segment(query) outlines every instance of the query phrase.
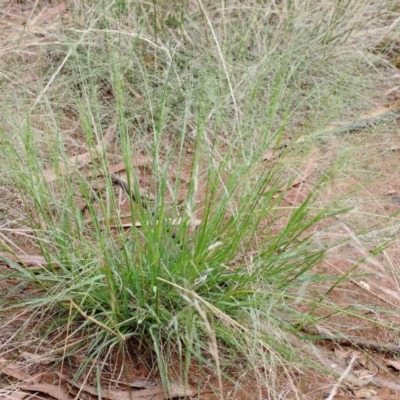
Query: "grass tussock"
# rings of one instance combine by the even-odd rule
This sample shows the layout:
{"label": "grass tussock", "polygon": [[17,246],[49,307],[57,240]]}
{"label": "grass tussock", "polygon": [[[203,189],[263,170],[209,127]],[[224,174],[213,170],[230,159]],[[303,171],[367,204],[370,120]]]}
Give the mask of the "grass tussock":
{"label": "grass tussock", "polygon": [[[45,34],[34,33],[34,15],[40,22],[41,9],[35,5],[25,26],[14,38],[12,52],[0,47],[3,99],[1,104],[0,163],[2,185],[21,199],[19,207],[5,206],[3,221],[16,220],[18,228],[29,227],[22,246],[4,228],[2,249],[16,255],[25,246],[45,257],[48,266],[34,271],[9,260],[15,272],[3,274],[3,279],[18,279],[18,288],[31,284],[40,289],[39,295],[14,298],[14,287],[0,304],[2,319],[10,323],[14,311],[28,316],[36,331],[52,343],[62,339],[67,349],[63,357],[83,349],[92,358],[108,358],[112,349],[142,349],[167,387],[174,380],[193,386],[193,364],[200,371],[213,371],[222,397],[226,380],[240,383],[246,375],[258,380],[261,394],[298,393],[295,369],[310,367],[313,360],[305,361],[288,332],[349,310],[341,310],[311,288],[323,281],[330,282],[326,296],[342,281],[314,272],[330,249],[349,238],[318,240],[313,233],[329,218],[342,212],[340,201],[329,209],[315,201],[329,182],[329,172],[316,174],[314,186],[295,207],[282,207],[282,201],[316,143],[296,142],[297,137],[320,130],[335,120],[359,114],[371,84],[365,76],[372,67],[362,52],[371,45],[367,40],[355,49],[360,34],[370,28],[384,29],[397,11],[394,2],[381,2],[379,15],[375,2],[352,0],[344,2],[216,2],[184,1],[112,1],[76,2],[60,14]],[[124,163],[125,189],[114,183],[109,166]],[[262,162],[265,153],[278,148],[281,156],[273,163]],[[283,372],[289,377],[290,387],[283,389],[277,376]],[[22,338],[31,327],[26,323],[14,334]],[[73,155],[89,153],[85,167]],[[112,142],[106,143],[107,128],[114,129]],[[151,161],[138,169],[137,160],[144,157]],[[37,79],[27,78],[33,70]]]}

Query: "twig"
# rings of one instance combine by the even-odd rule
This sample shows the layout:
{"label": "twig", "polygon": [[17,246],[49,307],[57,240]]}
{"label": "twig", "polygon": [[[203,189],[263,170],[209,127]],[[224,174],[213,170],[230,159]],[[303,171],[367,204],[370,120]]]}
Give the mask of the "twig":
{"label": "twig", "polygon": [[[121,187],[129,197],[131,197],[134,202],[138,203],[138,200],[134,192],[130,190],[128,184],[123,180],[116,174],[111,174],[110,177],[113,184]],[[144,208],[148,210],[148,205],[145,199],[141,199],[141,203]]]}
{"label": "twig", "polygon": [[400,118],[400,108],[395,110],[391,110],[381,115],[376,116],[359,120],[341,127],[315,133],[309,136],[308,138],[318,136],[329,134],[334,134],[336,135],[356,131],[370,127],[382,122],[393,120]]}
{"label": "twig", "polygon": [[303,340],[324,341],[329,341],[341,346],[353,346],[357,347],[361,349],[370,350],[376,351],[382,353],[389,352],[396,353],[400,353],[400,346],[393,345],[389,344],[384,344],[370,341],[366,341],[362,339],[349,336],[349,337],[334,335],[328,335],[319,331],[318,329],[311,327],[303,327],[300,331],[312,336],[302,338]]}
{"label": "twig", "polygon": [[343,371],[338,380],[333,387],[331,391],[327,400],[333,400],[336,395],[339,388],[342,382],[350,373],[353,365],[356,359],[355,357],[352,357],[350,362],[346,369],[346,370]]}

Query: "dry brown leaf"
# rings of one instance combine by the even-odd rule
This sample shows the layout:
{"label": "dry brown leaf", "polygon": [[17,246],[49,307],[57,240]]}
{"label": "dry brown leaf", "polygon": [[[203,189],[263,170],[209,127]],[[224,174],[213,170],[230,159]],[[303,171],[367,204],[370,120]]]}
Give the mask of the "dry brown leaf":
{"label": "dry brown leaf", "polygon": [[[313,174],[316,169],[316,167],[315,163],[311,160],[302,174],[296,178],[294,180],[290,185],[288,184],[283,185],[277,192],[282,192],[292,187],[294,187],[305,181],[307,179]],[[264,191],[265,193],[271,190],[272,186],[268,186]]]}
{"label": "dry brown leaf", "polygon": [[27,382],[36,382],[37,377],[33,377],[23,372],[20,368],[13,364],[9,362],[9,360],[0,358],[0,374],[4,374],[8,376],[10,376],[16,379]]}
{"label": "dry brown leaf", "polygon": [[[33,269],[38,268],[42,268],[48,265],[48,263],[44,257],[39,255],[20,255],[14,256],[10,254],[2,253],[0,253],[0,255],[13,262],[16,263],[34,267]],[[6,261],[1,260],[5,263]]]}
{"label": "dry brown leaf", "polygon": [[58,400],[72,400],[75,399],[71,396],[69,396],[68,392],[63,388],[49,384],[35,384],[31,385],[27,384],[18,384],[18,385],[21,389],[36,392],[40,392],[48,395]]}
{"label": "dry brown leaf", "polygon": [[[372,376],[373,376],[379,372],[379,368],[372,362],[371,358],[367,353],[357,350],[352,349],[350,353],[351,353],[350,357],[353,358],[360,364],[364,367],[368,369],[364,370],[359,370],[354,372],[354,375],[361,379],[368,379]],[[361,286],[365,288],[362,284]],[[361,284],[362,280],[360,283]]]}
{"label": "dry brown leaf", "polygon": [[47,261],[46,260],[43,256],[27,255],[21,255],[15,256],[8,254],[6,255],[2,253],[3,256],[16,263],[22,263],[28,265],[42,266],[47,265]]}
{"label": "dry brown leaf", "polygon": [[[297,186],[298,185],[303,182],[307,179],[313,174],[316,169],[316,166],[314,162],[312,161],[311,161],[306,168],[306,170],[298,177],[292,182],[291,187]],[[280,189],[283,190],[285,189]]]}
{"label": "dry brown leaf", "polygon": [[12,392],[11,390],[1,389],[0,392],[0,400],[20,400],[24,399],[29,396],[31,397],[32,396],[31,393],[24,392],[20,391],[16,391]]}
{"label": "dry brown leaf", "polygon": [[341,348],[335,348],[335,354],[339,359],[344,360],[350,357],[351,350],[347,350],[343,348],[339,347]]}
{"label": "dry brown leaf", "polygon": [[370,382],[374,375],[370,370],[357,370],[353,372],[355,376],[356,376],[363,381]]}
{"label": "dry brown leaf", "polygon": [[378,393],[373,390],[366,388],[360,388],[362,389],[354,390],[353,392],[354,396],[358,397],[359,398],[370,398],[376,395]]}
{"label": "dry brown leaf", "polygon": [[[102,388],[101,395],[102,398],[112,400],[160,400],[169,399],[186,396],[191,397],[195,396],[197,392],[191,388],[185,388],[178,384],[171,383],[168,391],[163,389],[162,385],[158,385],[148,389],[133,391],[135,390],[127,391],[118,390],[107,388]],[[99,395],[97,388],[87,384],[79,384],[65,376],[59,374],[60,377],[77,388],[95,396]]]}
{"label": "dry brown leaf", "polygon": [[96,145],[91,151],[74,156],[68,159],[69,169],[64,164],[60,164],[58,169],[58,173],[56,173],[54,168],[44,171],[43,174],[44,177],[47,182],[52,182],[56,180],[60,175],[65,176],[69,173],[71,173],[75,170],[83,167],[98,157],[102,152],[105,149],[110,145],[115,136],[116,132],[116,127],[118,114],[116,112],[113,117],[112,121],[109,126],[106,130],[104,134],[102,142]]}
{"label": "dry brown leaf", "polygon": [[365,366],[368,370],[369,371],[374,375],[376,375],[379,371],[379,370],[378,366],[374,364],[370,359],[366,364]]}
{"label": "dry brown leaf", "polygon": [[385,359],[383,360],[387,363],[386,364],[400,371],[400,361],[396,360]]}
{"label": "dry brown leaf", "polygon": [[266,153],[263,156],[263,161],[269,161],[274,159],[277,158],[276,150],[274,149],[267,149]]}
{"label": "dry brown leaf", "polygon": [[358,388],[365,386],[371,382],[373,378],[373,375],[368,372],[370,371],[366,371],[370,374],[363,376],[359,377],[355,377],[357,376],[351,374],[347,376],[343,379],[343,382],[347,385],[353,388],[357,387]]}
{"label": "dry brown leaf", "polygon": [[[151,159],[147,157],[140,157],[140,158],[136,160],[132,160],[133,164],[135,167],[142,166],[146,166],[151,164]],[[122,162],[117,164],[109,166],[109,172],[112,173],[116,173],[124,171],[126,168],[126,163]]]}

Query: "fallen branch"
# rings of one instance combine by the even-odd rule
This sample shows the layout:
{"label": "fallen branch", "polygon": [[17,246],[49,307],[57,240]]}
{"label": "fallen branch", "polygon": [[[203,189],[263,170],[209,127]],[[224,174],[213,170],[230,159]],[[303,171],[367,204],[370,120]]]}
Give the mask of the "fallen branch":
{"label": "fallen branch", "polygon": [[299,338],[303,340],[322,341],[329,341],[341,346],[352,346],[357,347],[364,350],[370,350],[382,353],[390,352],[393,353],[400,353],[400,346],[388,344],[384,344],[370,341],[363,340],[363,339],[350,336],[346,337],[342,335],[332,335],[322,332],[316,328],[310,327],[304,327],[299,330],[305,333],[309,336],[301,337]]}
{"label": "fallen branch", "polygon": [[352,132],[376,126],[377,124],[396,120],[400,117],[400,108],[398,109],[391,110],[382,114],[373,116],[368,118],[364,118],[349,124],[336,128],[328,129],[324,131],[314,133],[306,137],[302,136],[296,142],[302,142],[307,139],[313,138],[330,134],[338,135]]}

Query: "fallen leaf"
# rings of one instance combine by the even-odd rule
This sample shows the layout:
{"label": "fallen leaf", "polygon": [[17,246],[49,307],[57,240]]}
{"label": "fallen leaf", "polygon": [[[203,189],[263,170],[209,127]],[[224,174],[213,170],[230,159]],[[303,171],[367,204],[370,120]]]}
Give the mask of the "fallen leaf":
{"label": "fallen leaf", "polygon": [[38,377],[33,377],[25,373],[18,367],[6,359],[0,359],[0,374],[2,374],[13,377],[14,378],[22,381],[29,382],[29,381],[34,382],[37,378]]}
{"label": "fallen leaf", "polygon": [[358,350],[350,349],[348,353],[348,357],[353,359],[360,365],[361,365],[367,369],[361,369],[354,371],[354,375],[358,377],[358,379],[365,380],[369,382],[372,377],[379,371],[378,367],[373,363],[370,356],[366,353]]}
{"label": "fallen leaf", "polygon": [[365,386],[370,383],[373,377],[370,373],[368,376],[367,376],[359,378],[351,374],[343,378],[343,382],[347,385],[353,388],[357,387],[358,388]]}
{"label": "fallen leaf", "polygon": [[353,392],[354,396],[358,397],[359,398],[371,398],[371,397],[376,395],[378,393],[373,390],[366,388],[360,388],[362,389],[354,390]]}
{"label": "fallen leaf", "polygon": [[3,389],[1,390],[0,391],[0,400],[20,400],[24,399],[29,396],[30,396],[31,399],[31,393],[24,392],[20,391],[17,391],[11,392],[11,390],[7,390]]}
{"label": "fallen leaf", "polygon": [[[107,388],[102,388],[101,393],[101,398],[112,400],[159,400],[170,399],[178,397],[192,397],[198,394],[197,392],[191,388],[186,388],[178,384],[171,383],[168,391],[163,389],[162,385],[158,385],[151,388],[135,391],[136,390],[125,391]],[[81,384],[77,383],[63,375],[59,374],[60,377],[75,387],[88,393],[94,396],[99,396],[100,394],[96,387],[86,384]]]}
{"label": "fallen leaf", "polygon": [[352,358],[356,361],[362,363],[360,364],[364,364],[364,359],[366,360],[365,355],[366,354],[361,351],[353,349],[350,349],[350,353],[349,358],[352,359]]}
{"label": "fallen leaf", "polygon": [[[131,161],[133,166],[137,168],[138,167],[143,167],[150,166],[152,163],[152,158],[148,157],[134,157]],[[109,168],[109,172],[111,173],[115,173],[123,171],[127,168],[125,162],[120,162],[120,163],[113,165],[112,164]]]}
{"label": "fallen leaf", "polygon": [[[281,187],[277,192],[281,192],[285,191],[290,188],[298,185],[303,182],[311,176],[316,169],[316,164],[312,161],[311,160],[305,169],[305,170],[300,176],[296,177],[291,184],[286,184]],[[264,191],[264,193],[270,191],[272,187],[268,186]]]}
{"label": "fallen leaf", "polygon": [[355,375],[360,379],[363,381],[365,381],[370,382],[374,375],[375,374],[370,372],[372,371],[368,370],[356,370],[355,372],[354,370],[354,375]]}
{"label": "fallen leaf", "polygon": [[263,162],[275,159],[276,157],[277,159],[276,150],[272,149],[267,149],[266,153],[263,156]]}
{"label": "fallen leaf", "polygon": [[372,374],[375,375],[379,372],[379,370],[378,366],[374,364],[370,359],[366,364],[367,365],[365,365]]}
{"label": "fallen leaf", "polygon": [[385,359],[383,360],[387,363],[386,364],[400,371],[400,361],[396,360]]}
{"label": "fallen leaf", "polygon": [[311,176],[316,169],[316,166],[314,162],[311,162],[307,167],[305,171],[298,177],[292,182],[291,187],[297,186],[299,184],[303,182]]}
{"label": "fallen leaf", "polygon": [[[46,259],[42,256],[38,255],[19,255],[15,256],[10,254],[0,253],[0,260],[4,262],[4,263],[8,263],[8,261],[34,267],[30,269],[42,268],[48,265],[48,263]],[[58,266],[54,266],[54,268],[58,268]]]}
{"label": "fallen leaf", "polygon": [[335,348],[335,354],[339,359],[344,360],[350,357],[351,351],[352,350],[346,350],[342,348]]}
{"label": "fallen leaf", "polygon": [[35,392],[39,392],[44,393],[58,400],[73,400],[74,398],[68,395],[68,392],[63,388],[49,384],[31,384],[33,385],[25,384],[18,384],[18,385],[21,389]]}

